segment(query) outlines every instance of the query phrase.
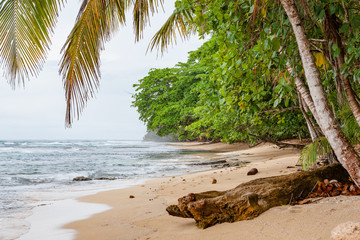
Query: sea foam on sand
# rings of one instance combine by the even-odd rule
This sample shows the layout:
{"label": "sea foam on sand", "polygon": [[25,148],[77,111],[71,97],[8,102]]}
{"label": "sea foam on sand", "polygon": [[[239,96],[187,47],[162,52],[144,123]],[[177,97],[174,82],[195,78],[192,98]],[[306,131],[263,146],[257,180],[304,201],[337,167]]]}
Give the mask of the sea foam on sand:
{"label": "sea foam on sand", "polygon": [[46,203],[41,203],[41,205],[35,208],[32,215],[25,220],[29,221],[31,224],[30,231],[24,235],[19,238],[19,240],[35,240],[33,239],[42,240],[48,239],[55,240],[70,240],[75,238],[76,231],[69,229],[64,229],[60,227],[64,225],[69,222],[88,218],[92,215],[110,209],[110,207],[106,205],[102,204],[85,203],[72,199],[65,200],[60,200],[52,202]]}

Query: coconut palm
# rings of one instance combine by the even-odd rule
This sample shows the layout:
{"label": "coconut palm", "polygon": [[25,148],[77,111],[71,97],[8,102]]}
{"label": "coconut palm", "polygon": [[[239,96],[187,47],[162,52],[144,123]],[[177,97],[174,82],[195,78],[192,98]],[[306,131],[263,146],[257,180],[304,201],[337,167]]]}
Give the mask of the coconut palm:
{"label": "coconut palm", "polygon": [[[62,49],[62,57],[59,71],[62,76],[65,90],[67,108],[66,113],[66,126],[70,127],[74,118],[78,118],[88,99],[94,95],[99,85],[100,73],[100,53],[106,43],[119,26],[125,24],[125,12],[132,8],[133,21],[135,37],[137,41],[142,37],[142,33],[149,21],[149,17],[162,6],[163,0],[83,0],[75,24]],[[0,5],[0,39],[0,51],[1,63],[8,81],[12,86],[23,85],[25,79],[37,75],[42,68],[48,52],[57,17],[66,0],[1,0]]]}

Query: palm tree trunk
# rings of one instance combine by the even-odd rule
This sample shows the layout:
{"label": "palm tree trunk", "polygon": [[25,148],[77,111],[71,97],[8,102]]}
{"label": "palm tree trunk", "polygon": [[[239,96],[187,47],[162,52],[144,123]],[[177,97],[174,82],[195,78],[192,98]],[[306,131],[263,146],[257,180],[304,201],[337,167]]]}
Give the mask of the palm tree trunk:
{"label": "palm tree trunk", "polygon": [[298,91],[298,98],[300,109],[302,113],[304,118],[306,121],[307,125],[311,138],[313,142],[318,138],[320,137],[317,132],[314,126],[309,117],[304,109],[303,103],[303,100],[300,93]]}
{"label": "palm tree trunk", "polygon": [[314,124],[309,117],[306,112],[305,107],[308,108],[314,117],[317,122],[318,117],[314,104],[314,103],[307,88],[306,88],[305,84],[295,72],[288,61],[286,65],[287,71],[291,74],[295,75],[295,82],[297,90],[300,109],[306,121],[309,132],[312,139],[312,141],[314,141],[318,138],[322,136],[322,133],[316,129]]}
{"label": "palm tree trunk", "polygon": [[314,117],[317,122],[319,121],[319,118],[312,98],[311,97],[310,93],[302,79],[295,73],[289,62],[286,65],[288,72],[295,75],[295,83],[297,90],[300,94],[302,99],[303,99],[307,106],[310,110]]}
{"label": "palm tree trunk", "polygon": [[342,81],[343,81],[345,93],[346,93],[347,99],[349,103],[350,108],[359,126],[360,126],[360,106],[358,102],[357,101],[352,88],[349,80],[348,77],[344,76],[341,76]]}
{"label": "palm tree trunk", "polygon": [[[339,77],[342,82],[343,87],[351,110],[359,126],[360,126],[360,106],[357,100],[349,79],[349,77],[342,74],[342,68],[345,62],[345,50],[343,44],[342,39],[339,32],[339,25],[338,20],[335,15],[330,15],[328,7],[325,7],[325,14],[324,29],[325,37],[332,43],[336,43],[340,51],[339,55],[336,59],[335,67],[338,74],[337,78]],[[339,81],[336,79],[336,83]]]}
{"label": "palm tree trunk", "polygon": [[342,166],[346,169],[353,180],[360,187],[360,158],[349,143],[341,130],[331,110],[321,81],[320,74],[316,66],[314,57],[310,50],[310,45],[302,25],[301,19],[294,0],[281,0],[281,4],[286,12],[292,26],[296,39],[305,74],[309,88],[310,93],[313,100],[316,111],[318,115],[318,123],[322,131],[329,142]]}

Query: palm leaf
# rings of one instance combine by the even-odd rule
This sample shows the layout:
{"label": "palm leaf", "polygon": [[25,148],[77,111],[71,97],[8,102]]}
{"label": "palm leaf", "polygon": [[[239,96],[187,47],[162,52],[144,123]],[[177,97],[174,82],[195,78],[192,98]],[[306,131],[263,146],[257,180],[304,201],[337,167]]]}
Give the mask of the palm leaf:
{"label": "palm leaf", "polygon": [[160,29],[153,37],[149,45],[148,50],[150,49],[151,51],[155,48],[160,49],[162,53],[167,47],[168,45],[176,43],[176,28],[182,40],[186,38],[196,31],[196,27],[192,20],[192,15],[193,13],[191,9],[187,10],[180,10],[182,11],[175,10]]}
{"label": "palm leaf", "polygon": [[64,0],[2,0],[0,3],[0,50],[1,64],[5,70],[5,74],[10,84],[15,88],[17,80],[19,85],[24,84],[24,79],[37,75],[42,68],[51,42],[50,37],[53,31],[61,4]]}
{"label": "palm leaf", "polygon": [[163,6],[163,0],[133,0],[133,21],[135,36],[135,40],[138,41],[142,38],[143,31],[148,23],[149,23],[150,15],[157,11],[158,8]]}
{"label": "palm leaf", "polygon": [[310,165],[314,164],[319,157],[324,156],[331,152],[332,149],[330,145],[325,137],[320,137],[310,144],[306,145],[303,149],[299,159],[299,161],[302,165],[303,170],[307,170],[312,166]]}
{"label": "palm leaf", "polygon": [[125,6],[124,1],[118,0],[84,0],[79,12],[76,23],[65,44],[62,50],[63,55],[59,70],[63,77],[66,100],[66,126],[70,128],[74,115],[78,119],[81,112],[85,106],[88,99],[94,95],[99,85],[100,73],[100,52],[103,48],[105,42],[110,39],[111,33],[116,30],[119,24],[124,24],[125,20]]}

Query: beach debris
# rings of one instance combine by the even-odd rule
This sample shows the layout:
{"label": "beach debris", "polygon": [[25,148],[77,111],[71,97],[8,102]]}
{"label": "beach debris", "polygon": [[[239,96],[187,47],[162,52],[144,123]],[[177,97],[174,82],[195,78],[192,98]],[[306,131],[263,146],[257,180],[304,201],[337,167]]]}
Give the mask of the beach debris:
{"label": "beach debris", "polygon": [[187,165],[213,165],[218,164],[227,163],[227,161],[222,159],[218,160],[204,161],[203,161],[190,164]]}
{"label": "beach debris", "polygon": [[346,222],[339,225],[332,230],[331,235],[332,240],[359,240],[360,238],[360,222],[352,222],[348,221],[350,222]]}
{"label": "beach debris", "polygon": [[131,199],[136,197],[134,195],[130,195],[129,198],[131,198]]}
{"label": "beach debris", "polygon": [[308,198],[323,197],[328,197],[342,195],[360,195],[360,190],[357,186],[350,182],[348,183],[343,184],[336,180],[332,180],[324,179],[322,183],[320,180],[317,184],[318,188],[315,192],[311,192],[307,197]]}
{"label": "beach debris", "polygon": [[73,178],[72,182],[73,181],[90,181],[93,179],[91,178],[90,178],[82,176],[80,176]]}
{"label": "beach debris", "polygon": [[247,175],[254,175],[258,173],[258,169],[257,168],[253,168],[251,169],[249,170],[251,171],[248,171]]}
{"label": "beach debris", "polygon": [[[318,182],[323,180],[325,175],[330,179],[336,179],[340,182],[348,182],[349,175],[343,167],[339,164],[333,164],[325,167],[316,169],[312,171],[303,171],[285,175],[255,179],[241,184],[234,188],[226,191],[209,191],[198,193],[191,193],[178,199],[177,205],[171,205],[166,209],[169,214],[173,216],[194,218],[198,227],[203,228],[209,227],[218,223],[239,221],[252,219],[271,208],[277,206],[287,205],[289,202],[294,203],[302,200],[316,189]],[[312,198],[310,201],[315,202]],[[307,199],[303,204],[308,201]]]}
{"label": "beach debris", "polygon": [[311,199],[305,199],[301,201],[300,200],[299,205],[302,205],[307,204],[312,202]]}
{"label": "beach debris", "polygon": [[216,184],[217,182],[218,181],[214,178],[212,181],[212,184]]}

